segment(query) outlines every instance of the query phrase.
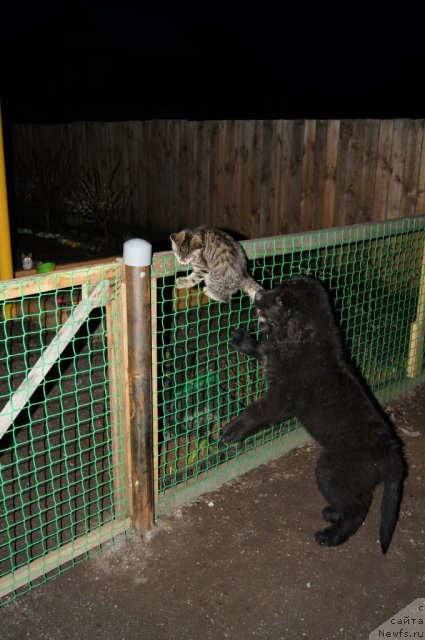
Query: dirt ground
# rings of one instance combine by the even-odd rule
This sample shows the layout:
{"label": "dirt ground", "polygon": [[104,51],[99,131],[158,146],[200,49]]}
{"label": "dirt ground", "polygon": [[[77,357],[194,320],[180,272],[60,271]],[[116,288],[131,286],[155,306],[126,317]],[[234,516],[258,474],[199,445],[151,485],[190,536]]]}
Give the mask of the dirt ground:
{"label": "dirt ground", "polygon": [[314,462],[318,452],[317,446],[311,443],[255,470],[161,519],[146,543],[132,537],[107,549],[2,608],[0,612],[0,640],[64,640],[73,639],[134,640],[190,640],[259,638],[266,640],[309,638],[315,640],[368,638],[371,631],[416,599],[425,596],[424,510],[425,486],[425,386],[385,405],[405,443],[409,470],[399,522],[388,554],[384,557],[378,544],[379,510],[382,489],[378,488],[368,518],[357,534],[344,545],[334,548],[318,547],[313,540],[313,532],[324,525],[319,514],[324,503],[314,481]]}

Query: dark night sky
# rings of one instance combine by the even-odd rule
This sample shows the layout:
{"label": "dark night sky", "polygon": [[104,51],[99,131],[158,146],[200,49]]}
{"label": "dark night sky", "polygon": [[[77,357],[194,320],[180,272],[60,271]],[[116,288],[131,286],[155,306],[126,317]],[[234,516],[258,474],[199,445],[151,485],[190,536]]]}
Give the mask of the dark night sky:
{"label": "dark night sky", "polygon": [[[356,5],[344,16],[339,16],[327,5],[316,5],[316,15],[306,4],[290,11],[281,4],[282,16],[277,13],[277,5],[263,6],[257,4],[251,14],[248,5],[229,16],[227,7],[210,4],[210,14],[183,12],[176,2],[173,14],[164,5],[155,10],[135,9],[123,2],[24,3],[16,1],[9,10],[9,17],[2,21],[2,117],[8,124],[23,122],[65,122],[75,120],[133,120],[156,118],[212,119],[219,118],[264,118],[425,117],[424,89],[425,47],[413,31],[423,22],[411,11],[404,21],[399,7],[392,23],[376,20]],[[382,15],[391,13],[388,6]]]}

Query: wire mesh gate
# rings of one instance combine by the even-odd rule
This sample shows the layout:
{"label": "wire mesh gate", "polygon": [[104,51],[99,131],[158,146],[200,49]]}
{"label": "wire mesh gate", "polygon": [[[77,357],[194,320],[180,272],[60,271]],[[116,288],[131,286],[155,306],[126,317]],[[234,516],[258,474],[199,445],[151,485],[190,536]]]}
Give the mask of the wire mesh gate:
{"label": "wire mesh gate", "polygon": [[[258,363],[229,349],[229,334],[234,327],[243,326],[255,332],[258,326],[248,297],[237,293],[228,304],[215,302],[203,296],[201,289],[176,290],[174,286],[177,269],[172,253],[154,254],[152,269],[152,313],[154,421],[156,472],[156,515],[160,516],[179,504],[215,487],[301,443],[307,437],[296,420],[275,426],[235,446],[223,446],[218,438],[222,427],[261,393],[264,385]],[[247,241],[242,243],[249,258],[251,275],[266,288],[272,288],[284,278],[299,273],[308,273],[324,281],[330,292],[348,350],[365,379],[382,402],[424,381],[423,354],[425,318],[425,256],[424,241],[425,215],[374,224],[360,225],[288,236]]]}
{"label": "wire mesh gate", "polygon": [[121,355],[119,329],[121,324],[120,287],[121,269],[117,262],[73,271],[58,271],[44,276],[24,278],[0,284],[0,588],[0,594],[8,599],[85,558],[91,549],[124,531],[128,525],[126,495],[125,454],[122,435],[123,425],[121,406],[122,382],[120,370]]}

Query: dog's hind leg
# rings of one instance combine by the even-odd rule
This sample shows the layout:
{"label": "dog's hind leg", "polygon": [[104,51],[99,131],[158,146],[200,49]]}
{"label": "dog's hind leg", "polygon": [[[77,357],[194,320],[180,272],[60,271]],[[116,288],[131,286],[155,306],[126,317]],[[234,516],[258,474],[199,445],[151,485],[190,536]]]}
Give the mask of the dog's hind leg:
{"label": "dog's hind leg", "polygon": [[317,463],[316,474],[318,485],[329,505],[321,512],[326,521],[333,523],[330,527],[317,531],[314,539],[320,544],[331,546],[342,544],[358,530],[367,515],[372,499],[372,491],[369,490],[371,478],[365,478],[366,473],[363,465],[353,462],[344,462],[324,452],[320,457]]}
{"label": "dog's hind leg", "polygon": [[368,500],[364,496],[360,503],[345,506],[340,512],[332,511],[339,519],[330,526],[315,533],[315,539],[317,543],[329,546],[333,546],[341,544],[348,540],[359,528],[367,515],[372,496],[370,496],[369,505],[363,504]]}
{"label": "dog's hind leg", "polygon": [[322,518],[328,522],[334,523],[337,522],[340,518],[340,516],[336,510],[332,507],[330,506],[326,506],[322,511]]}
{"label": "dog's hind leg", "polygon": [[332,502],[332,486],[333,482],[332,461],[326,453],[323,451],[317,462],[316,467],[316,478],[318,486],[325,498],[325,499],[329,501],[329,505],[322,510],[322,516],[325,521],[332,523],[336,523],[340,518],[340,514],[336,509]]}

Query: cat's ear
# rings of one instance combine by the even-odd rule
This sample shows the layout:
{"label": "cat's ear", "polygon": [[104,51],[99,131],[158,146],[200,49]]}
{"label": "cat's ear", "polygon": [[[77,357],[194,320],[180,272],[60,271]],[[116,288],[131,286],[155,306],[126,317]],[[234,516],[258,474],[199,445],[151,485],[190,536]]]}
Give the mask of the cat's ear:
{"label": "cat's ear", "polygon": [[170,240],[178,246],[181,245],[185,237],[185,232],[183,231],[180,232],[171,234],[170,236]]}
{"label": "cat's ear", "polygon": [[194,251],[202,248],[202,241],[200,237],[194,234],[190,242],[190,247],[191,251]]}

